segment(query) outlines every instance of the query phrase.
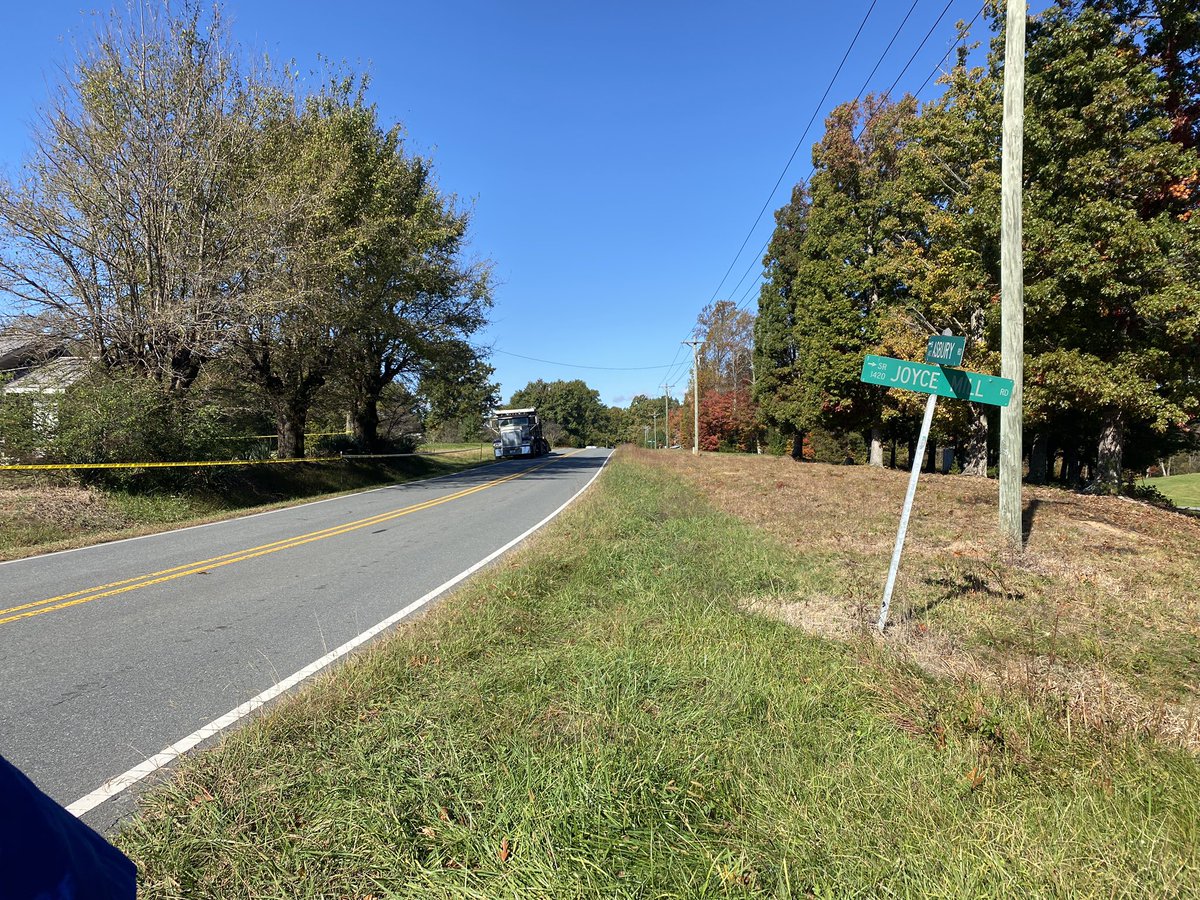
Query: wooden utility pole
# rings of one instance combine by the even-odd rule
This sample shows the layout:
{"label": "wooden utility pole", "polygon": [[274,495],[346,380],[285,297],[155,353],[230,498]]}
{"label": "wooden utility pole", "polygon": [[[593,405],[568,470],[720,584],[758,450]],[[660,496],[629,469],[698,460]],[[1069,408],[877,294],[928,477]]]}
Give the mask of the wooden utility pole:
{"label": "wooden utility pole", "polygon": [[698,347],[704,342],[700,340],[691,340],[682,342],[691,346],[693,350],[693,386],[694,408],[694,435],[693,454],[698,456],[699,430],[699,392],[698,369]]}
{"label": "wooden utility pole", "polygon": [[669,449],[671,446],[669,430],[669,385],[664,383],[662,386],[664,390],[664,425],[665,439],[664,446]]}
{"label": "wooden utility pole", "polygon": [[1001,533],[1010,549],[1020,551],[1022,547],[1022,521],[1023,333],[1022,198],[1022,182],[1026,0],[1007,0],[1002,134],[1001,261],[1001,376],[1014,382],[1009,406],[1002,407],[1000,422],[999,512]]}

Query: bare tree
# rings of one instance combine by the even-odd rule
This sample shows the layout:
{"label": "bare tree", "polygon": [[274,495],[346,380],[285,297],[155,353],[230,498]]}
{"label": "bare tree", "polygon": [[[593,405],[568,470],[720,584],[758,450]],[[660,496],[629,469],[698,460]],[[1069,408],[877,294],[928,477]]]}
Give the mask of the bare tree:
{"label": "bare tree", "polygon": [[254,142],[256,107],[218,12],[203,14],[200,4],[188,2],[180,15],[148,4],[106,20],[91,46],[82,51],[42,115],[31,155],[18,182],[0,185],[0,288],[17,297],[23,307],[107,367],[131,369],[159,380],[167,391],[186,391],[205,363],[224,350],[237,319],[233,311],[247,265],[249,196],[254,190],[249,163]]}
{"label": "bare tree", "polygon": [[747,311],[739,309],[733,301],[723,300],[705,307],[698,316],[694,335],[705,342],[700,349],[700,367],[702,378],[706,385],[724,391],[737,391],[748,386],[750,379],[750,365],[754,344],[754,316]]}

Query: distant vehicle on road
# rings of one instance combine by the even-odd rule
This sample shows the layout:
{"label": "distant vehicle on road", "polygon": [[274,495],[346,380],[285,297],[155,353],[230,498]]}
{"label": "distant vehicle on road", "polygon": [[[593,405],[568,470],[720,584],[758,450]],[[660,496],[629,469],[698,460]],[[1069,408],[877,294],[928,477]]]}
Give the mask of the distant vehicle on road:
{"label": "distant vehicle on road", "polygon": [[494,411],[488,425],[500,435],[493,443],[495,458],[524,457],[536,457],[550,453],[550,446],[543,436],[542,426],[535,407]]}

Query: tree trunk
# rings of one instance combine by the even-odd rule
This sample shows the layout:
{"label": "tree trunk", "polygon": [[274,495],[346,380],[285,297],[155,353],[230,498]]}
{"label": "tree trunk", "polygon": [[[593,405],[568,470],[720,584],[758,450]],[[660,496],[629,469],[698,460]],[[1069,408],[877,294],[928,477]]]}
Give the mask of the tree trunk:
{"label": "tree trunk", "polygon": [[307,406],[301,406],[294,403],[280,408],[276,415],[278,443],[277,455],[279,459],[302,458],[305,451],[304,442],[307,413]]}
{"label": "tree trunk", "polygon": [[1037,432],[1032,437],[1030,445],[1029,482],[1036,484],[1046,484],[1048,475],[1048,442],[1046,436],[1043,432]]}
{"label": "tree trunk", "polygon": [[890,459],[889,466],[892,470],[896,468],[897,447],[897,442],[893,439],[890,443]]}
{"label": "tree trunk", "polygon": [[908,439],[908,456],[907,467],[910,471],[915,462],[914,458],[916,453],[916,447],[917,441],[913,438]]}
{"label": "tree trunk", "polygon": [[1124,420],[1120,412],[1110,411],[1105,415],[1097,449],[1096,483],[1108,491],[1114,493],[1120,493],[1123,471],[1122,465],[1124,437]]}
{"label": "tree trunk", "polygon": [[986,478],[988,473],[988,420],[985,407],[981,404],[970,404],[970,427],[962,446],[961,470],[964,475]]}
{"label": "tree trunk", "polygon": [[937,463],[938,445],[936,437],[931,433],[927,440],[927,453],[924,467],[926,472],[933,473],[937,473]]}
{"label": "tree trunk", "polygon": [[360,445],[367,449],[375,449],[378,445],[379,416],[377,399],[373,397],[368,399],[359,401],[351,412],[351,431],[354,438]]}
{"label": "tree trunk", "polygon": [[791,455],[792,458],[798,461],[803,460],[803,452],[804,432],[796,432],[793,436]]}
{"label": "tree trunk", "polygon": [[1080,467],[1079,462],[1078,449],[1073,446],[1064,449],[1063,455],[1062,474],[1062,483],[1068,487],[1075,487],[1078,482]]}
{"label": "tree trunk", "polygon": [[869,442],[869,466],[883,468],[883,458],[882,428],[878,426],[874,426],[870,429]]}

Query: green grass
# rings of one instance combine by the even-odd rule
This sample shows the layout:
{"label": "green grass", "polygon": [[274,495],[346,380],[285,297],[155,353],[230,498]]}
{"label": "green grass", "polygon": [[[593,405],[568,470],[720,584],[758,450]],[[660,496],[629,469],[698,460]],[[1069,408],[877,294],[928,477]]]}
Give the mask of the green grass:
{"label": "green grass", "polygon": [[1134,737],[1064,729],[1024,699],[932,680],[875,647],[819,640],[743,609],[746,601],[790,591],[805,577],[791,551],[711,507],[670,473],[618,459],[587,498],[561,518],[548,535],[441,606],[207,751],[185,760],[115,840],[140,865],[142,897],[834,897],[1195,896],[1200,879],[1200,769],[1196,756]]}
{"label": "green grass", "polygon": [[1156,488],[1178,506],[1183,507],[1200,507],[1200,472],[1191,474],[1179,475],[1140,480],[1140,484]]}

